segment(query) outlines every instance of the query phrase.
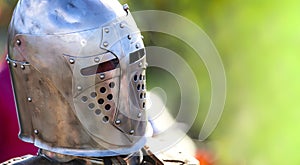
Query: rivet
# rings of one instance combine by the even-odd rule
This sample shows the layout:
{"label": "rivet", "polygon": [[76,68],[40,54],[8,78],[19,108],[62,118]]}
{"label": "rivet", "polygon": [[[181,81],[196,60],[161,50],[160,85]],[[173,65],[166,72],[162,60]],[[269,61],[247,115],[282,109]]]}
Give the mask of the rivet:
{"label": "rivet", "polygon": [[39,132],[36,128],[34,131],[35,134],[39,134]]}
{"label": "rivet", "polygon": [[142,67],[143,63],[141,61],[139,64],[139,67]]}
{"label": "rivet", "polygon": [[81,40],[81,44],[82,46],[86,45],[87,41],[84,39]]}
{"label": "rivet", "polygon": [[7,64],[10,64],[10,62],[7,58],[6,62],[7,60]]}
{"label": "rivet", "polygon": [[109,33],[109,28],[105,28],[104,31],[107,33]]}
{"label": "rivet", "polygon": [[140,118],[141,118],[142,114],[143,113],[138,113],[137,117]]}
{"label": "rivet", "polygon": [[124,4],[123,7],[123,9],[127,12],[128,9],[129,11],[129,5],[128,4]]}
{"label": "rivet", "polygon": [[75,63],[75,60],[72,58],[70,58],[69,61],[72,65],[73,64]]}
{"label": "rivet", "polygon": [[80,91],[82,90],[82,87],[81,86],[77,86],[77,90]]}
{"label": "rivet", "polygon": [[105,74],[101,73],[100,75],[100,79],[104,79],[105,78]]}
{"label": "rivet", "polygon": [[109,45],[108,42],[105,41],[103,44],[104,47],[107,47]]}
{"label": "rivet", "polygon": [[15,63],[12,64],[14,65],[12,66],[17,67],[17,64]]}
{"label": "rivet", "polygon": [[130,41],[132,39],[131,35],[128,35],[127,37]]}
{"label": "rivet", "polygon": [[129,130],[131,131],[128,133],[132,134],[136,131],[132,130]]}
{"label": "rivet", "polygon": [[29,97],[27,98],[28,102],[32,102],[32,98]]}
{"label": "rivet", "polygon": [[120,23],[120,28],[124,28],[125,27],[124,23]]}
{"label": "rivet", "polygon": [[100,58],[99,57],[95,57],[94,60],[94,62],[98,63],[100,60]]}
{"label": "rivet", "polygon": [[140,46],[138,42],[136,45],[136,49],[138,49]]}
{"label": "rivet", "polygon": [[21,41],[18,39],[17,38],[16,43],[19,47],[21,45]]}
{"label": "rivet", "polygon": [[25,67],[24,65],[23,65],[21,65],[21,69],[23,69],[24,71]]}
{"label": "rivet", "polygon": [[117,125],[121,123],[121,120],[117,119],[115,122]]}

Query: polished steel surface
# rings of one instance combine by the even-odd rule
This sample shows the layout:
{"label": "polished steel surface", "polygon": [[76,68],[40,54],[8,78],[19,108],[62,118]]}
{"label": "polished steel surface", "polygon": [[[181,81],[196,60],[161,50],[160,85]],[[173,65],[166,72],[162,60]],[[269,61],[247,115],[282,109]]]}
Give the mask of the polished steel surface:
{"label": "polished steel surface", "polygon": [[36,35],[53,34],[61,34],[80,31],[98,27],[116,18],[126,15],[122,7],[117,0],[19,0],[18,4],[15,11],[13,19],[14,19],[13,23],[19,26],[15,27],[18,33],[27,33]]}
{"label": "polished steel surface", "polygon": [[56,153],[79,156],[108,156],[129,154],[139,150],[145,143],[146,114],[145,110],[146,90],[145,78],[146,58],[142,37],[127,7],[125,12],[121,5],[115,0],[82,0],[72,1],[20,0],[15,10],[9,31],[9,51],[7,59],[10,66],[20,126],[20,138],[25,141],[34,143],[39,147]]}

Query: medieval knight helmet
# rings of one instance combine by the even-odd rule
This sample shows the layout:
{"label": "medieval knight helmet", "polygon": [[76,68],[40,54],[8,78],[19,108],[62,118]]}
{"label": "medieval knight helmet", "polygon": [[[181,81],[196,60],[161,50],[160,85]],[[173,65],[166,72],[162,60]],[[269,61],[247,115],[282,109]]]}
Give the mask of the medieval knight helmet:
{"label": "medieval knight helmet", "polygon": [[50,151],[62,154],[81,156],[112,156],[132,153],[142,148],[145,143],[146,114],[145,109],[146,92],[145,81],[146,57],[142,37],[126,5],[122,7],[117,0],[67,0],[63,1],[33,0],[19,0],[14,12],[9,29],[8,50],[7,60],[10,66],[15,98],[19,121],[20,129],[19,137],[24,141],[33,143],[38,147]]}

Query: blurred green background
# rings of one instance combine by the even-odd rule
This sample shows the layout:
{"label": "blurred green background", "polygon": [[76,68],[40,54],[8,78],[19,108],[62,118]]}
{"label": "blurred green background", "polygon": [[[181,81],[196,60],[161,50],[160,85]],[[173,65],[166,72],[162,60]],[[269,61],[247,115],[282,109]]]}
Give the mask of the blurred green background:
{"label": "blurred green background", "polygon": [[[212,135],[200,145],[214,154],[215,164],[226,165],[259,165],[300,164],[300,159],[298,155],[300,144],[300,107],[298,101],[300,97],[300,69],[299,65],[300,43],[300,0],[288,0],[284,1],[272,0],[259,1],[255,0],[250,1],[232,0],[183,0],[179,1],[169,0],[120,0],[121,3],[128,3],[132,11],[153,9],[170,11],[184,16],[200,26],[212,40],[220,53],[225,68],[227,79],[227,99],[223,115],[220,122]],[[189,133],[193,139],[197,137],[210,102],[210,86],[207,72],[203,64],[194,63],[195,53],[186,46],[168,35],[144,33],[146,45],[159,45],[170,49],[181,55],[191,66],[198,76],[199,87],[201,92],[201,103],[197,120]],[[7,26],[16,0],[0,0],[0,54],[4,53]],[[147,76],[150,88],[155,86],[160,77],[156,76],[162,71],[152,69]],[[169,83],[173,83],[171,79],[163,80],[165,88],[170,87]],[[170,110],[178,105],[170,103]]]}

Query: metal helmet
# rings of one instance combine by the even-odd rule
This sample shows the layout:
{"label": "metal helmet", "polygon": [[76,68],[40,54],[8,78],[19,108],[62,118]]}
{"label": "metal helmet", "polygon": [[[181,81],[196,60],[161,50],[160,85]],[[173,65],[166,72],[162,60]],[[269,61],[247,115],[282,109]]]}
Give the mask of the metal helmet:
{"label": "metal helmet", "polygon": [[40,148],[57,153],[78,156],[110,156],[128,154],[139,150],[145,143],[146,116],[145,109],[146,86],[145,81],[146,57],[142,37],[126,5],[122,6],[117,0],[66,0],[62,1],[38,0],[19,0],[14,12],[9,29],[8,50],[7,60],[10,65],[12,79],[20,129],[19,137],[24,141],[33,143]]}

